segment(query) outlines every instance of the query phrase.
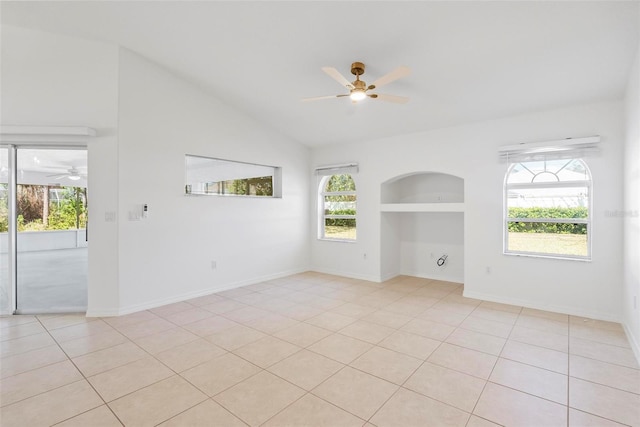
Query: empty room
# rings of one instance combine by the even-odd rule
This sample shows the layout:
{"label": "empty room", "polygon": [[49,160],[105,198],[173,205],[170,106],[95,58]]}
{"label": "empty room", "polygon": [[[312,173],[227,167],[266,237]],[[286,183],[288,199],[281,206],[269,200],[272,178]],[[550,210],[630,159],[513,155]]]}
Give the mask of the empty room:
{"label": "empty room", "polygon": [[640,1],[0,1],[0,426],[242,426],[341,427],[640,426]]}

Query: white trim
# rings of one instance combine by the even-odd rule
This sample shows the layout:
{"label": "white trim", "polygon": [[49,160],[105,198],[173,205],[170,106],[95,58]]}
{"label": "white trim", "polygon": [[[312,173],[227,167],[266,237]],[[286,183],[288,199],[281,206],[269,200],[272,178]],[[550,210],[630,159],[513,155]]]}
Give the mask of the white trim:
{"label": "white trim", "polygon": [[346,164],[334,165],[320,166],[315,168],[315,174],[319,176],[329,176],[337,174],[344,174],[346,173],[351,174],[358,173],[359,169],[358,163],[350,163]]}
{"label": "white trim", "polygon": [[640,366],[640,343],[636,340],[634,336],[631,332],[627,325],[623,323],[622,325],[629,343],[630,343],[631,348],[638,363]]}
{"label": "white trim", "polygon": [[341,271],[331,269],[317,268],[313,267],[311,271],[326,274],[348,278],[356,279],[359,280],[363,280],[376,283],[381,283],[380,277],[375,275],[370,275]]}
{"label": "white trim", "polygon": [[98,307],[87,311],[86,317],[108,317],[124,315],[154,308],[203,296],[215,294],[223,291],[281,278],[309,271],[309,268],[302,268],[293,270],[231,283],[212,289],[206,289],[182,294],[170,297],[158,299],[143,303],[117,308]]}
{"label": "white trim", "polygon": [[427,275],[412,271],[400,271],[399,275],[409,276],[427,279],[432,280],[445,281],[460,284],[464,284],[463,278],[458,277],[451,275],[443,274]]}
{"label": "white trim", "polygon": [[380,204],[380,211],[383,212],[458,212],[463,213],[465,209],[465,205],[464,202],[439,202],[435,203],[384,203]]}
{"label": "white trim", "polygon": [[600,136],[595,136],[574,138],[537,142],[523,143],[498,147],[498,151],[500,160],[507,163],[541,160],[547,160],[565,158],[579,158],[584,157],[597,151],[597,145],[600,141]]}
{"label": "white trim", "polygon": [[61,144],[85,144],[92,138],[97,136],[97,131],[92,128],[84,126],[31,126],[9,125],[2,125],[0,128],[0,142],[4,143],[27,144],[37,143],[38,144],[48,144],[52,143]]}
{"label": "white trim", "polygon": [[548,311],[593,319],[620,323],[621,319],[608,313],[586,310],[579,308],[553,304],[540,304],[526,300],[522,300],[517,298],[512,298],[479,292],[468,291],[464,290],[462,296],[480,300],[530,308],[541,310]]}
{"label": "white trim", "polygon": [[599,135],[594,136],[573,138],[571,137],[558,140],[535,142],[521,143],[499,147],[499,153],[505,153],[515,151],[521,152],[524,151],[530,151],[538,148],[547,149],[554,147],[572,147],[587,144],[599,143],[601,139]]}

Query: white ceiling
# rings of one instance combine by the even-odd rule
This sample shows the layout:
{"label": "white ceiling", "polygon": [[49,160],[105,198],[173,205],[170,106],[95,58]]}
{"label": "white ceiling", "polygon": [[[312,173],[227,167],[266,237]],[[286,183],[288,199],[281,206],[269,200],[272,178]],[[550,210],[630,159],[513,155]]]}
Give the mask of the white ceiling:
{"label": "white ceiling", "polygon": [[[152,59],[260,121],[309,146],[366,140],[570,105],[622,97],[638,40],[639,2],[591,2],[573,1],[505,2],[326,2],[206,2],[175,1],[153,2],[1,2],[2,23],[28,27],[119,44]],[[352,61],[362,61],[368,66],[363,79],[369,83],[400,65],[409,66],[414,72],[408,77],[385,86],[380,92],[412,97],[406,106],[371,100],[353,106],[346,97],[301,104],[300,98],[345,93],[344,89],[322,72],[321,66],[333,66],[350,79],[349,68]]]}

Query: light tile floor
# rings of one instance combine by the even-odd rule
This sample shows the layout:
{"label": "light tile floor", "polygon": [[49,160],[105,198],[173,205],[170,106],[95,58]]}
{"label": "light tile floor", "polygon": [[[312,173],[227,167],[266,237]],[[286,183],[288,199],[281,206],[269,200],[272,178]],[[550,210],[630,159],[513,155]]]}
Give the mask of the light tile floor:
{"label": "light tile floor", "polygon": [[380,284],[315,273],[305,273],[206,296],[116,318],[86,318],[83,314],[0,317],[0,424],[4,426],[244,426],[379,426],[595,426],[640,425],[640,369],[619,324],[464,298],[461,285],[404,276]]}

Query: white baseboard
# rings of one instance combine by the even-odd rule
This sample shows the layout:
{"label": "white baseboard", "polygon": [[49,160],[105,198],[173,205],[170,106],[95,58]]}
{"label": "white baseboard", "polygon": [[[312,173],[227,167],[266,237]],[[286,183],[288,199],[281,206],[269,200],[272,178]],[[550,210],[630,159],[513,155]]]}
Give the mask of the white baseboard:
{"label": "white baseboard", "polygon": [[311,268],[311,270],[320,273],[327,274],[349,278],[368,281],[373,282],[380,283],[381,281],[379,276],[365,275],[354,273],[328,269],[318,268]]}
{"label": "white baseboard", "polygon": [[600,320],[621,323],[621,319],[615,316],[611,316],[610,314],[585,310],[575,307],[565,306],[553,304],[542,304],[526,300],[497,296],[489,294],[464,290],[462,295],[465,297],[500,303],[553,312],[566,314]]}
{"label": "white baseboard", "polygon": [[306,267],[302,269],[293,270],[249,279],[235,282],[216,287],[214,290],[210,288],[177,295],[171,297],[158,299],[139,304],[132,305],[116,309],[110,308],[91,308],[87,310],[86,317],[111,317],[129,314],[187,300],[245,286],[292,275],[309,271]]}
{"label": "white baseboard", "polygon": [[631,332],[627,325],[623,323],[623,327],[628,340],[638,363],[640,366],[640,344],[636,338]]}
{"label": "white baseboard", "polygon": [[453,275],[441,274],[422,274],[418,272],[403,271],[398,275],[403,275],[416,277],[428,279],[444,281],[456,283],[464,283],[463,277]]}

